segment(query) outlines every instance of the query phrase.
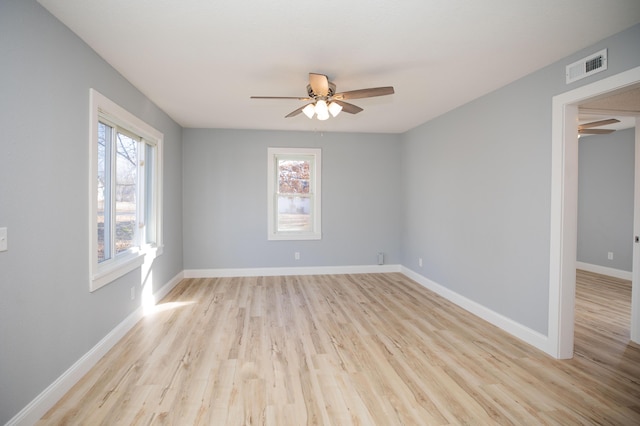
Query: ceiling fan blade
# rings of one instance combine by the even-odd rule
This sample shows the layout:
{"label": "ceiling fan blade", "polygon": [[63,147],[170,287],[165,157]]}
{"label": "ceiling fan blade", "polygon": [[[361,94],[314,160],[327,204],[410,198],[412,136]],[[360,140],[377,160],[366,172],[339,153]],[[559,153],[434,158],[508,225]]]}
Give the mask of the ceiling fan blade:
{"label": "ceiling fan blade", "polygon": [[356,114],[362,111],[363,111],[363,109],[355,105],[334,99],[333,102],[334,102],[342,106],[342,111],[345,112],[352,114]]}
{"label": "ceiling fan blade", "polygon": [[394,94],[394,88],[391,86],[385,86],[387,87],[382,87],[363,89],[338,93],[333,96],[333,99],[341,100],[356,99],[372,97]]}
{"label": "ceiling fan blade", "polygon": [[311,98],[305,97],[282,97],[262,96],[252,96],[249,98],[254,99],[286,99],[305,100],[311,100]]}
{"label": "ceiling fan blade", "polygon": [[595,127],[618,123],[620,122],[620,120],[614,119],[606,119],[604,120],[596,121],[579,125],[578,128],[581,129],[585,129]]}
{"label": "ceiling fan blade", "polygon": [[579,129],[578,132],[580,134],[609,134],[615,132],[615,130],[613,129]]}
{"label": "ceiling fan blade", "polygon": [[327,96],[329,93],[329,82],[327,76],[321,74],[309,73],[309,83],[314,94],[318,96]]}

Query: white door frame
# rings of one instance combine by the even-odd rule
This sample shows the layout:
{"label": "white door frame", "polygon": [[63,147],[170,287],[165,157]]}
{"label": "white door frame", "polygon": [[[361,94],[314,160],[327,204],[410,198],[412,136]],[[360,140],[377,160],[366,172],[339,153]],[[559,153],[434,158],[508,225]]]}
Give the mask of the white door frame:
{"label": "white door frame", "polygon": [[[576,254],[577,248],[578,131],[578,104],[590,98],[632,85],[640,82],[640,66],[621,73],[555,96],[552,101],[552,154],[551,187],[550,246],[549,306],[548,331],[548,345],[546,352],[559,359],[573,358]],[[640,296],[636,278],[640,272],[636,262],[640,257],[639,249],[633,244],[633,274],[631,338],[638,343],[640,336]],[[634,216],[634,234],[640,235],[640,220],[636,217],[639,211],[637,207]],[[635,206],[640,205],[640,184],[635,187]],[[638,161],[639,132],[636,130],[636,166]],[[637,165],[635,183],[639,182]]]}
{"label": "white door frame", "polygon": [[[634,241],[633,245],[632,260],[632,285],[631,316],[630,340],[640,344],[640,244]],[[634,180],[634,240],[640,236],[640,116],[635,116],[635,157]]]}

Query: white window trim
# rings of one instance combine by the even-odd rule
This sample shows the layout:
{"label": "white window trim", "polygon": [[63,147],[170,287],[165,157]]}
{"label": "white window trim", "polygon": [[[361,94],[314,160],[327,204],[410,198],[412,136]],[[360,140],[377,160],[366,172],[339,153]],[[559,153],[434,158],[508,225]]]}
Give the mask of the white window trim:
{"label": "white window trim", "polygon": [[[267,190],[268,198],[268,240],[319,240],[322,238],[321,223],[321,149],[317,148],[270,148],[268,150],[268,186]],[[313,230],[310,232],[278,232],[276,224],[277,220],[276,204],[278,178],[276,164],[276,156],[313,156],[314,160],[313,168],[312,191],[314,193],[313,208]]]}
{"label": "white window trim", "polygon": [[[90,257],[90,291],[92,292],[106,285],[124,275],[142,266],[146,256],[153,258],[162,254],[163,248],[162,216],[163,134],[121,107],[94,89],[90,89],[90,112],[89,139],[90,143],[89,156],[89,193],[90,207],[89,211]],[[144,245],[106,261],[98,263],[97,218],[97,202],[96,197],[97,191],[98,125],[100,116],[144,138],[145,142],[155,146],[156,150],[156,172],[154,178],[155,207],[156,227],[156,243],[152,245]]]}

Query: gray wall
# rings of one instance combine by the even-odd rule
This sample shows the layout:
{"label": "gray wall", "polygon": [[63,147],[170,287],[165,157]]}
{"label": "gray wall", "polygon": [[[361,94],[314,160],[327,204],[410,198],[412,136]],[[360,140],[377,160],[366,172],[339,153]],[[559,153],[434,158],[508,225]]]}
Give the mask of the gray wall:
{"label": "gray wall", "polygon": [[[0,254],[0,422],[4,424],[140,305],[140,300],[129,301],[129,289],[142,281],[136,271],[93,293],[88,292],[88,91],[91,86],[165,133],[164,194],[165,251],[153,266],[153,285],[156,290],[184,269],[359,265],[376,263],[376,252],[385,251],[388,263],[402,264],[447,287],[543,334],[547,333],[550,190],[551,96],[640,65],[640,29],[639,25],[401,135],[335,134],[225,130],[183,130],[33,0],[2,0],[0,10],[0,225],[9,228],[9,251]],[[323,151],[323,240],[303,242],[266,241],[266,150],[268,146],[322,147]],[[564,85],[564,65],[605,47],[609,48],[609,70],[569,86]],[[300,262],[293,259],[294,250],[302,253]],[[418,256],[425,260],[422,269],[417,266]]]}
{"label": "gray wall", "polygon": [[[399,254],[401,197],[400,192],[399,135],[226,130],[185,129],[183,134],[184,180],[184,269],[367,265],[376,264],[378,250],[386,254],[386,263],[399,264]],[[322,147],[322,241],[267,241],[267,147]],[[295,251],[302,253],[299,261],[294,260]]]}
{"label": "gray wall", "polygon": [[[615,132],[609,135],[595,135],[581,138],[579,144],[578,231],[577,259],[582,262],[627,271],[632,271],[634,180],[635,133],[633,128]],[[613,260],[607,260],[608,251],[614,253]]]}
{"label": "gray wall", "polygon": [[[640,65],[640,24],[629,29],[407,132],[402,137],[402,161],[404,197],[403,219],[402,264],[434,281],[523,325],[546,335],[548,327],[549,279],[551,140],[551,109],[553,96]],[[603,48],[609,48],[608,70],[569,85],[565,85],[565,66]],[[423,268],[417,266],[418,256],[423,258]]]}
{"label": "gray wall", "polygon": [[[4,424],[32,400],[140,305],[140,272],[136,271],[93,293],[89,293],[88,234],[89,88],[93,87],[165,134],[164,189],[164,226],[165,252],[154,262],[152,282],[156,290],[182,270],[181,128],[177,125],[102,60],[76,36],[34,1],[1,0],[0,8],[0,226],[9,228],[9,251],[0,254],[0,424]],[[131,286],[137,286],[137,298],[132,302],[129,297]]]}

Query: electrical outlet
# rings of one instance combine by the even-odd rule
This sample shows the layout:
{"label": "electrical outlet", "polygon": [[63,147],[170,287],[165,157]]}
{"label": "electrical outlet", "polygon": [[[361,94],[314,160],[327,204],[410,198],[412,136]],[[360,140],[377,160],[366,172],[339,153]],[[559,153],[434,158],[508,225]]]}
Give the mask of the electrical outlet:
{"label": "electrical outlet", "polygon": [[422,258],[418,258],[418,263],[419,267],[422,267],[423,266],[423,262]]}
{"label": "electrical outlet", "polygon": [[8,228],[4,227],[0,229],[0,251],[7,251],[8,249],[8,238],[7,229]]}
{"label": "electrical outlet", "polygon": [[130,296],[131,300],[135,300],[135,287],[131,287],[130,294]]}
{"label": "electrical outlet", "polygon": [[613,260],[613,252],[608,252],[608,260]]}
{"label": "electrical outlet", "polygon": [[294,255],[294,259],[296,260],[300,260],[300,252],[295,252]]}

